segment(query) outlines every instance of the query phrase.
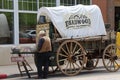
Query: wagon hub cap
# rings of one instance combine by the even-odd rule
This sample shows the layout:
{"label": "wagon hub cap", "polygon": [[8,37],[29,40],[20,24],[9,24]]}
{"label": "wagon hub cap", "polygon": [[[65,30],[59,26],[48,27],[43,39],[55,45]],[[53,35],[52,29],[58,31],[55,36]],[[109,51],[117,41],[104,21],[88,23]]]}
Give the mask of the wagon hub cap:
{"label": "wagon hub cap", "polygon": [[71,62],[73,62],[74,63],[76,59],[76,57],[72,55],[69,55],[68,57],[68,61]]}

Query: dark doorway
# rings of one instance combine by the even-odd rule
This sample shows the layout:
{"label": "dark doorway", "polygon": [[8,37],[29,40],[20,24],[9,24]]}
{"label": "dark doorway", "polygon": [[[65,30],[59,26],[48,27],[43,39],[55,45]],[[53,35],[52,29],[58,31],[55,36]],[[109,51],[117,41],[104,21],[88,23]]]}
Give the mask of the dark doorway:
{"label": "dark doorway", "polygon": [[120,7],[115,7],[115,31],[117,31],[117,30],[120,26]]}

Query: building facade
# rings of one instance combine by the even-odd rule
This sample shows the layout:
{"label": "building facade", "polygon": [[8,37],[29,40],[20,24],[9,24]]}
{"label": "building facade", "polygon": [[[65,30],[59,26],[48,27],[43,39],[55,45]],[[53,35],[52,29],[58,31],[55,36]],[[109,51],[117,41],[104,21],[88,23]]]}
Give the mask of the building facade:
{"label": "building facade", "polygon": [[92,4],[97,4],[101,9],[104,20],[104,21],[106,24],[110,24],[110,29],[113,30],[117,31],[118,27],[120,27],[120,0],[92,0]]}
{"label": "building facade", "polygon": [[[11,48],[13,48],[15,46],[23,47],[25,46],[29,46],[33,47],[35,46],[35,42],[27,42],[26,40],[30,41],[31,40],[25,38],[29,38],[29,36],[22,33],[28,30],[35,30],[36,28],[37,21],[36,16],[37,18],[37,12],[39,8],[44,6],[49,7],[58,6],[62,5],[69,6],[80,4],[89,5],[95,4],[99,6],[102,12],[103,17],[105,25],[106,24],[110,24],[110,28],[113,30],[116,30],[118,28],[119,24],[119,19],[120,9],[119,11],[120,1],[118,0],[0,0],[0,15],[3,14],[4,14],[4,19],[1,18],[0,21],[1,21],[5,20],[6,20],[6,24],[5,21],[3,25],[7,25],[9,29],[10,30],[5,33],[8,33],[10,37],[2,36],[0,34],[0,65],[12,64],[10,58],[13,55],[9,54],[11,53]],[[27,55],[28,60],[31,62],[33,61],[33,57],[32,57],[29,55]],[[20,42],[24,40],[26,42]],[[0,26],[0,27],[4,27],[2,26]],[[3,32],[5,32],[4,30]]]}

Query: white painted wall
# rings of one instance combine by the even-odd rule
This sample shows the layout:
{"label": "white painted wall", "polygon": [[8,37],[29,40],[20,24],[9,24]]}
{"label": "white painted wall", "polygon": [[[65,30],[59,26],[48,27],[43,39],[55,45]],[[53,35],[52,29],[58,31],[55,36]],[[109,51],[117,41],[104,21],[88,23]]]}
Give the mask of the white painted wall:
{"label": "white painted wall", "polygon": [[[0,65],[12,65],[12,64],[16,64],[16,62],[11,62],[11,56],[13,56],[11,53],[12,51],[11,51],[11,48],[15,47],[14,45],[0,45]],[[25,59],[28,61],[28,63],[34,63],[34,58],[33,55],[26,55]],[[19,47],[30,47],[33,48],[35,46],[35,44],[20,44]],[[15,55],[14,55],[15,56]]]}

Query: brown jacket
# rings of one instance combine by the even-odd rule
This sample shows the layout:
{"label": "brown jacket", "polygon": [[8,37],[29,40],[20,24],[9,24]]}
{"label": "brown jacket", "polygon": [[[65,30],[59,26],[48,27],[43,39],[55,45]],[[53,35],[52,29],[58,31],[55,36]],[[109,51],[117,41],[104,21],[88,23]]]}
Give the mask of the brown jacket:
{"label": "brown jacket", "polygon": [[52,51],[51,42],[49,37],[45,36],[41,38],[44,38],[44,42],[41,49],[38,51],[41,53],[45,52]]}

